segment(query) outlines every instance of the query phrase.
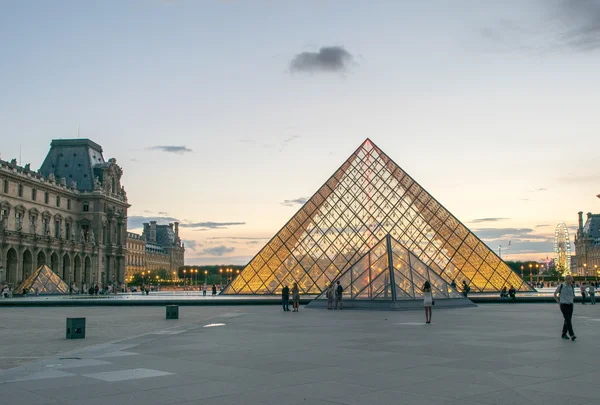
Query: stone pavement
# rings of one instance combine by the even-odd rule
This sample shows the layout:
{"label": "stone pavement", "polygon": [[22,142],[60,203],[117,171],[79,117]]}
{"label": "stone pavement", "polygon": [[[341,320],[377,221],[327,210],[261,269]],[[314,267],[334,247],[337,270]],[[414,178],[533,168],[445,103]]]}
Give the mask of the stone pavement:
{"label": "stone pavement", "polygon": [[[0,371],[0,398],[6,404],[179,404],[222,405],[259,404],[263,405],[332,404],[442,404],[447,405],[510,404],[600,404],[598,361],[600,322],[600,307],[576,305],[574,324],[579,339],[575,342],[560,339],[561,316],[557,304],[501,305],[495,304],[474,308],[434,310],[432,325],[425,325],[423,311],[383,312],[376,311],[303,309],[298,313],[283,313],[276,307],[180,307],[180,320],[165,321],[163,307],[89,308],[8,308],[2,309],[2,360],[22,346],[37,347],[34,357],[49,356],[42,359],[21,359],[21,366]],[[78,341],[64,341],[64,318],[79,312],[88,317],[87,339]]]}

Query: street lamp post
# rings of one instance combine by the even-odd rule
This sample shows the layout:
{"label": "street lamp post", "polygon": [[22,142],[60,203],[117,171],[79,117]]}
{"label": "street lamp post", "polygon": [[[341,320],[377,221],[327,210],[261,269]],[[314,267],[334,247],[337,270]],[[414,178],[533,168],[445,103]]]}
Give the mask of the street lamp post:
{"label": "street lamp post", "polygon": [[207,277],[208,271],[206,270],[204,271],[205,277],[205,282],[203,283],[207,284]]}
{"label": "street lamp post", "polygon": [[184,292],[186,289],[186,271],[184,268],[183,272],[184,276]]}
{"label": "street lamp post", "polygon": [[222,280],[223,274],[223,269],[219,269],[220,277],[220,284],[222,284],[223,278]]}
{"label": "street lamp post", "polygon": [[595,278],[596,284],[598,281],[598,265],[596,264],[594,266]]}
{"label": "street lamp post", "polygon": [[521,278],[524,279],[524,267],[525,266],[521,265]]}
{"label": "street lamp post", "polygon": [[530,262],[529,267],[529,268],[530,274],[529,272],[530,284],[532,281],[532,265]]}
{"label": "street lamp post", "polygon": [[586,282],[587,280],[587,263],[585,263],[583,264],[584,270],[584,274]]}

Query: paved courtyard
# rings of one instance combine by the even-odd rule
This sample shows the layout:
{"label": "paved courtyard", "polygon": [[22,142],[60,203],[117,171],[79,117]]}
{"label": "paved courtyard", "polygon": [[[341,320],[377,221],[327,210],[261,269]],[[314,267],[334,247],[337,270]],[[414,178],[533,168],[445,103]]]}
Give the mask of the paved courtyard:
{"label": "paved courtyard", "polygon": [[[180,320],[165,321],[163,307],[1,308],[0,341],[0,395],[4,404],[201,404],[238,405],[242,404],[281,405],[312,404],[443,404],[447,405],[502,404],[599,404],[600,400],[598,361],[600,322],[600,307],[576,305],[574,327],[579,339],[575,342],[560,339],[561,316],[556,304],[496,304],[462,309],[434,310],[432,325],[425,325],[422,311],[397,312],[303,309],[298,313],[283,313],[276,306],[212,307],[180,307]],[[65,319],[69,316],[87,316],[87,336],[86,340],[64,340]]]}

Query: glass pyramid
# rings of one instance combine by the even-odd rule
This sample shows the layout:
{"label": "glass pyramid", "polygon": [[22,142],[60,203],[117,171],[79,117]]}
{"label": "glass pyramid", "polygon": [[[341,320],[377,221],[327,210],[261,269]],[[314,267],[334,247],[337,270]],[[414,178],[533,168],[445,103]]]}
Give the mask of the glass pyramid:
{"label": "glass pyramid", "polygon": [[463,280],[470,284],[471,292],[498,292],[506,285],[512,285],[519,291],[534,291],[490,249],[373,143],[367,139],[248,264],[223,292],[227,294],[278,294],[285,285],[291,286],[296,281],[302,294],[320,294],[326,286],[360,257],[364,255],[388,234],[398,241],[448,283],[461,284]]}
{"label": "glass pyramid", "polygon": [[[464,299],[463,296],[411,252],[388,234],[368,252],[349,268],[339,276],[335,282],[339,281],[344,290],[344,301],[353,300],[375,300],[388,301],[423,300],[423,295],[422,289],[425,281],[430,281],[433,297],[437,299]],[[315,300],[326,300],[325,293],[321,293]]]}
{"label": "glass pyramid", "polygon": [[55,273],[47,266],[43,265],[37,270],[20,285],[15,291],[15,293],[21,293],[25,287],[29,292],[34,292],[37,287],[40,295],[61,294],[67,294],[69,289],[67,284]]}

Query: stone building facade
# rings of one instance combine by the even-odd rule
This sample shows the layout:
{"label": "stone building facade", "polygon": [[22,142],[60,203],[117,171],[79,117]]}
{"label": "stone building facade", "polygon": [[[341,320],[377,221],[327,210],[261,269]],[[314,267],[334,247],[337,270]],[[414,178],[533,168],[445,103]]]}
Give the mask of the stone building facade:
{"label": "stone building facade", "polygon": [[128,202],[126,192],[121,184],[122,170],[113,158],[105,161],[101,146],[88,139],[61,139],[52,141],[46,158],[38,171],[31,170],[30,165],[18,166],[15,158],[9,162],[0,160],[0,282],[16,286],[42,265],[46,264],[66,282],[78,286],[82,285],[123,283],[125,278],[126,235]]}
{"label": "stone building facade", "polygon": [[145,222],[142,235],[128,232],[127,239],[128,254],[127,259],[127,277],[142,271],[168,270],[171,275],[184,265],[185,248],[179,236],[179,223],[175,222],[168,225],[157,225],[156,220],[146,224]]}
{"label": "stone building facade", "polygon": [[575,274],[582,276],[595,277],[600,269],[600,214],[587,213],[585,225],[583,219],[583,212],[579,212],[578,225],[578,229],[574,243],[576,252],[576,256],[575,265],[571,264]]}

